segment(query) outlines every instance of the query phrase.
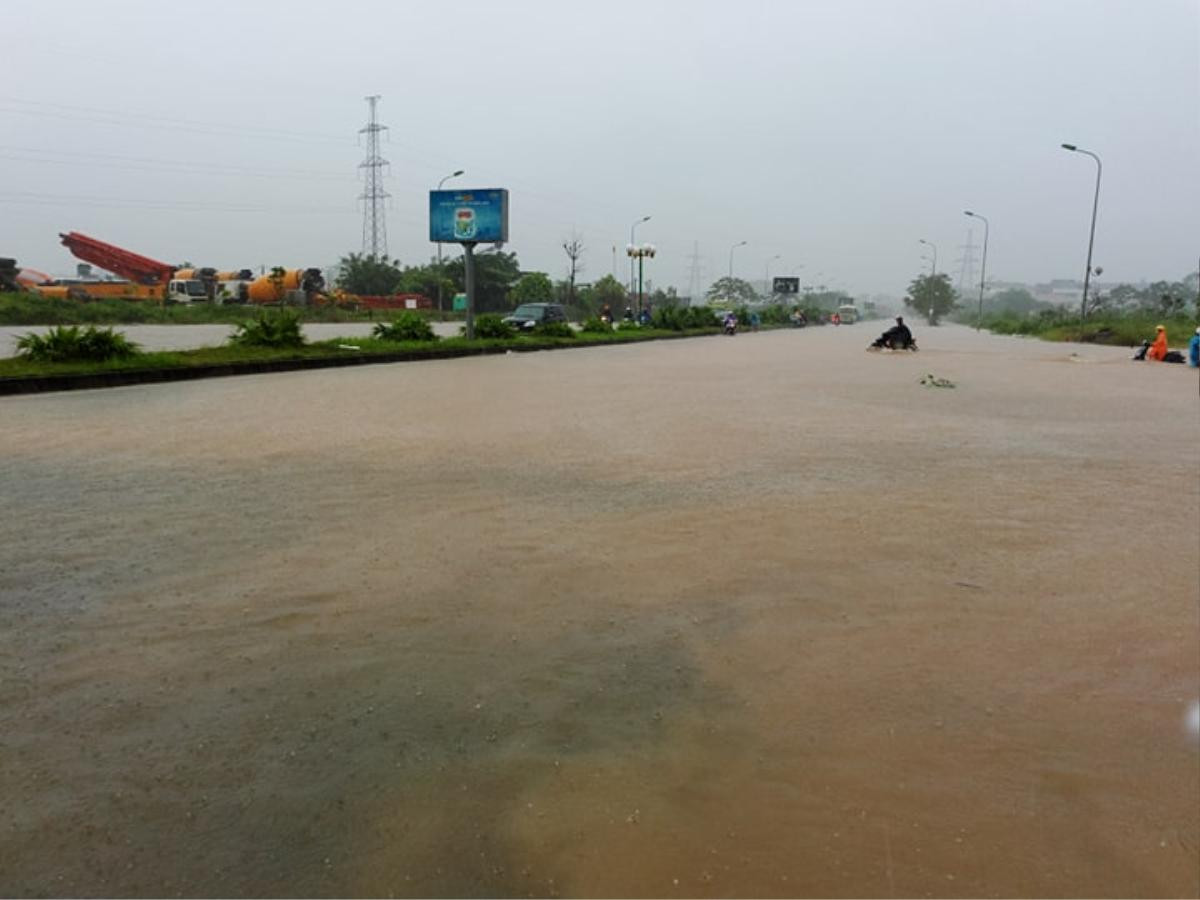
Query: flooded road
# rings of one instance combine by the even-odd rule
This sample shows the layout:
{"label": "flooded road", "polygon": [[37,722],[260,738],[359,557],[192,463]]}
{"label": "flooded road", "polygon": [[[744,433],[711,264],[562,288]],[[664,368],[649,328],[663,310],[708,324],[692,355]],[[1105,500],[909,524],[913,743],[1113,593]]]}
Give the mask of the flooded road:
{"label": "flooded road", "polygon": [[[727,896],[1180,896],[1200,893],[1200,761],[1182,721],[1198,690],[1200,484],[1196,373],[1181,366],[1130,364],[1126,351],[978,335],[963,328],[917,329],[919,355],[863,353],[877,329],[862,325],[591,349],[281,374],[0,399],[0,797],[0,895]],[[953,389],[918,384],[927,372],[956,383]]]}
{"label": "flooded road", "polygon": [[[116,331],[123,333],[146,351],[182,350],[223,345],[234,332],[236,326],[227,324],[179,325],[150,325],[118,324],[110,326]],[[363,337],[371,335],[376,322],[348,322],[344,323],[305,323],[302,329],[309,340],[318,341],[341,337]],[[18,338],[29,333],[43,334],[53,326],[1,326],[0,331],[0,359],[16,355]],[[432,322],[434,333],[442,337],[457,336],[460,332],[461,322]]]}

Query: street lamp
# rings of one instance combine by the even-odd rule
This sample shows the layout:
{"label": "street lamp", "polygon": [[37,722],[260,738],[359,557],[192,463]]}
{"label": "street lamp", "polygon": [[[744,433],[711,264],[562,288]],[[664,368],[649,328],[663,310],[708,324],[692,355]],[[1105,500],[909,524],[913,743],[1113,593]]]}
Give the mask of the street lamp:
{"label": "street lamp", "polygon": [[764,295],[768,297],[773,297],[774,293],[772,289],[769,275],[769,271],[772,261],[782,258],[780,253],[766,259],[764,273]]}
{"label": "street lamp", "polygon": [[1095,160],[1097,167],[1095,190],[1088,249],[1083,294],[1081,302],[1081,322],[1086,316],[1086,306],[1090,281],[1090,275],[1092,271],[1092,258],[1102,167],[1101,159],[1094,153],[1071,144],[1064,143],[1060,146],[1066,150],[1087,155]]}
{"label": "street lamp", "polygon": [[749,242],[744,240],[731,246],[730,251],[729,273],[729,277],[732,281],[733,275],[733,261],[734,251],[739,247],[747,245]]}
{"label": "street lamp", "polygon": [[631,244],[627,248],[627,253],[631,259],[631,267],[633,263],[633,259],[637,259],[637,313],[641,313],[643,305],[643,265],[645,257],[653,258],[656,254],[656,248],[649,244],[638,246]]}
{"label": "street lamp", "polygon": [[[631,226],[630,239],[629,246],[634,246],[636,242],[635,236],[636,228],[641,224],[650,220],[653,216],[647,215],[634,222]],[[632,295],[634,284],[634,264],[633,259],[631,256],[630,269],[629,292]]]}
{"label": "street lamp", "polygon": [[976,330],[979,331],[981,327],[983,297],[986,272],[986,268],[988,241],[990,226],[987,218],[966,209],[964,215],[982,220],[985,224],[985,234],[981,270],[981,274],[977,320]]}
{"label": "street lamp", "polygon": [[919,243],[927,245],[932,249],[933,259],[932,261],[931,276],[936,276],[937,247],[934,243],[925,239],[919,239]]}
{"label": "street lamp", "polygon": [[[443,311],[443,281],[442,258],[442,243],[438,241],[437,246],[438,274],[438,307],[439,311]],[[463,175],[465,171],[460,169],[455,171],[449,175],[445,176],[439,180],[437,189],[440,191],[447,180]]]}

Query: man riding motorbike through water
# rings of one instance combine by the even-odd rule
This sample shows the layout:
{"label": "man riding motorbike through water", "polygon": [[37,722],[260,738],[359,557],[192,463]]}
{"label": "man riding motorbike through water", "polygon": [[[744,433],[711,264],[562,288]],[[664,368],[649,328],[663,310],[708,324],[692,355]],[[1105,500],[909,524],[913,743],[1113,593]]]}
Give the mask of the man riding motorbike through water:
{"label": "man riding motorbike through water", "polygon": [[902,317],[896,316],[896,324],[886,331],[872,344],[872,348],[907,349],[915,345],[915,341],[909,328],[905,325]]}

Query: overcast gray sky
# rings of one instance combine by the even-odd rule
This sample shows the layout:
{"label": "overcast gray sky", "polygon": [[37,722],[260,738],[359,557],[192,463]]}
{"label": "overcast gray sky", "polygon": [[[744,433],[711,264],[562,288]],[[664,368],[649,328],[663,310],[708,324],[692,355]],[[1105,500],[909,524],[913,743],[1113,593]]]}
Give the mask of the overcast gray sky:
{"label": "overcast gray sky", "polygon": [[326,265],[361,246],[358,170],[367,94],[381,93],[380,119],[390,126],[389,250],[407,264],[428,259],[426,193],[442,175],[463,167],[457,186],[511,189],[511,244],[525,268],[564,274],[563,238],[576,228],[586,245],[584,281],[612,272],[614,244],[624,273],[630,223],[649,214],[637,237],[660,248],[646,272],[655,282],[687,288],[693,244],[699,245],[704,284],[725,273],[735,241],[737,275],[760,280],[770,256],[773,275],[796,273],[854,291],[898,293],[921,268],[919,237],[939,245],[939,268],[955,274],[970,208],[990,217],[989,278],[1031,281],[1082,276],[1095,173],[1091,159],[1058,148],[1065,141],[1096,151],[1105,161],[1095,257],[1107,280],[1177,278],[1196,268],[1200,239],[1200,0],[963,0],[838,0],[834,2],[476,2],[436,3],[72,2],[6,4],[5,80],[0,87],[0,254],[53,273],[73,272],[74,258],[56,242],[58,231],[78,230],[160,259],[221,267]]}

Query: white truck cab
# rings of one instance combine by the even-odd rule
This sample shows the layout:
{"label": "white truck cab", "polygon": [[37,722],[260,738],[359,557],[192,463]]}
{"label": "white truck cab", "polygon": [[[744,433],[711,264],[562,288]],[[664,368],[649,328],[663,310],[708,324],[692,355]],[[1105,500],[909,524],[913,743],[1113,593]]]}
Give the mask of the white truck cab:
{"label": "white truck cab", "polygon": [[171,280],[168,284],[166,295],[166,301],[170,303],[187,303],[207,300],[208,298],[203,280],[195,279],[177,280]]}

